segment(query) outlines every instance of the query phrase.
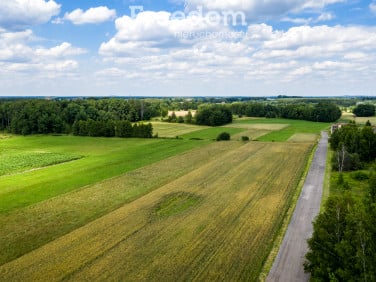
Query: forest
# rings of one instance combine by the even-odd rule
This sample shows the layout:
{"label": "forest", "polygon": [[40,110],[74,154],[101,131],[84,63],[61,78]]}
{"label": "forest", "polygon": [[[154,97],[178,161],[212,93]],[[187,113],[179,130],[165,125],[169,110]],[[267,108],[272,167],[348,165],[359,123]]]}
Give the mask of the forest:
{"label": "forest", "polygon": [[[83,99],[65,100],[25,99],[20,100],[0,101],[0,130],[6,130],[11,133],[24,135],[37,134],[60,133],[71,134],[86,136],[140,136],[145,126],[139,125],[140,129],[136,126],[132,130],[127,129],[128,133],[120,133],[130,125],[122,122],[127,121],[131,123],[150,120],[151,117],[156,116],[160,114],[157,104],[151,103],[141,100],[107,99]],[[150,132],[144,135],[150,137]]]}
{"label": "forest", "polygon": [[336,105],[329,102],[320,102],[315,104],[307,103],[280,103],[276,104],[268,103],[250,102],[252,103],[234,103],[232,106],[233,113],[241,116],[254,117],[279,118],[313,121],[316,122],[333,122],[337,120],[341,117],[341,109]]}

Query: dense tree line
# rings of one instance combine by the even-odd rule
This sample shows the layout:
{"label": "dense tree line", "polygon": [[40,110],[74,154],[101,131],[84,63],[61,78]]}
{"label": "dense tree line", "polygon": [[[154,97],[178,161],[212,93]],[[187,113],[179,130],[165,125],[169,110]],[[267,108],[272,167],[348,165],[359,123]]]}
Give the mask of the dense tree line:
{"label": "dense tree line", "polygon": [[72,134],[79,136],[104,137],[114,137],[129,138],[133,137],[138,138],[153,138],[153,128],[151,124],[135,123],[132,126],[132,123],[128,121],[95,121],[90,119],[85,121],[82,120],[74,122],[73,127]]}
{"label": "dense tree line", "polygon": [[376,156],[376,135],[372,127],[369,125],[362,127],[358,126],[355,124],[349,124],[340,128],[333,133],[329,141],[331,148],[335,153],[332,162],[334,170],[338,170],[340,172],[345,171],[356,170],[362,168],[363,164],[375,160]]}
{"label": "dense tree line", "polygon": [[287,103],[289,104],[278,103],[274,104],[270,103],[253,103],[233,103],[231,107],[234,114],[241,115],[239,116],[258,117],[274,118],[278,117],[281,118],[303,120],[319,122],[333,122],[337,120],[341,117],[341,111],[338,106],[332,103],[322,102],[315,104],[305,104]]}
{"label": "dense tree line", "polygon": [[[6,130],[11,133],[24,135],[33,134],[64,133],[72,133],[74,124],[81,121],[89,123],[97,122],[97,125],[103,127],[103,131],[113,127],[119,121],[137,122],[145,120],[150,120],[151,117],[159,116],[161,111],[159,103],[154,103],[142,100],[106,99],[45,100],[39,99],[23,99],[8,101],[0,100],[0,130]],[[101,135],[107,135],[112,132],[109,131]]]}
{"label": "dense tree line", "polygon": [[353,113],[358,117],[370,117],[375,115],[375,105],[371,104],[359,104],[355,109],[354,107]]}
{"label": "dense tree line", "polygon": [[204,105],[200,106],[195,116],[196,124],[200,125],[217,126],[223,125],[225,124],[232,123],[233,117],[231,110],[227,105],[219,105],[216,104],[212,105]]}

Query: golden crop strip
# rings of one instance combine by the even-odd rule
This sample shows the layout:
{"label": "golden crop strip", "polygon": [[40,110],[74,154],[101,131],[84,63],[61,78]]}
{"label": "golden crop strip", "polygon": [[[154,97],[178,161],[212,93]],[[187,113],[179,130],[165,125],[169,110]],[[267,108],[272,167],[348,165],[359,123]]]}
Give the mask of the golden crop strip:
{"label": "golden crop strip", "polygon": [[[247,143],[242,146],[229,147],[223,154],[217,155],[205,164],[134,201],[18,259],[0,267],[0,277],[5,281],[59,280],[128,281],[225,280],[256,280],[261,267],[270,250],[271,245],[294,193],[308,153],[312,145],[304,143],[259,143]],[[152,218],[153,210],[166,196],[177,192],[186,192],[201,198],[194,207],[161,219]]]}

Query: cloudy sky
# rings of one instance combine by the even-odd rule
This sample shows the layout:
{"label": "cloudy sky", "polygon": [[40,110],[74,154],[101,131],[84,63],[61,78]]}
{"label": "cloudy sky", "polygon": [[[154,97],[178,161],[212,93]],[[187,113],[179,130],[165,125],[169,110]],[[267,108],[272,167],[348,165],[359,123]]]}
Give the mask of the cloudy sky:
{"label": "cloudy sky", "polygon": [[340,95],[376,95],[376,1],[338,0],[130,0],[83,1],[64,0],[0,0],[0,96],[230,96],[302,95],[307,96]]}

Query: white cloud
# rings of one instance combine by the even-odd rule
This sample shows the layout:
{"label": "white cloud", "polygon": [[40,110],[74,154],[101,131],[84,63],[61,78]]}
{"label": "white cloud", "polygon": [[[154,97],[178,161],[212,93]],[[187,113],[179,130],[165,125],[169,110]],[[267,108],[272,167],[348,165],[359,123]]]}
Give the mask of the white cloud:
{"label": "white cloud", "polygon": [[331,13],[325,12],[327,13],[323,13],[317,18],[316,22],[329,21],[334,19],[336,17]]}
{"label": "white cloud", "polygon": [[65,42],[57,46],[51,48],[39,47],[35,47],[31,44],[35,42],[33,32],[30,30],[26,30],[21,32],[0,32],[0,62],[1,68],[0,73],[10,73],[17,74],[31,72],[35,75],[50,76],[52,71],[54,75],[68,71],[75,71],[78,67],[78,62],[71,59],[71,57],[80,55],[86,52],[86,50],[72,46],[70,43]]}
{"label": "white cloud", "polygon": [[293,23],[299,25],[308,25],[310,24],[322,22],[329,21],[335,18],[335,16],[331,13],[329,13],[325,12],[327,13],[322,13],[316,18],[311,17],[307,18],[299,18],[283,17],[280,21]]}
{"label": "white cloud", "polygon": [[370,9],[372,13],[376,14],[376,3],[372,3],[369,5],[369,9]]}
{"label": "white cloud", "polygon": [[[65,20],[71,21],[73,24],[77,25],[88,24],[93,24],[102,23],[113,19],[116,18],[116,11],[114,10],[104,6],[100,6],[100,7],[91,8],[85,11],[81,9],[77,9],[73,11],[70,13],[66,13],[64,17],[64,21]],[[56,23],[60,23],[62,22],[61,18],[54,22]]]}
{"label": "white cloud", "polygon": [[80,55],[86,53],[86,50],[79,48],[74,47],[69,43],[65,42],[60,45],[49,49],[45,48],[39,48],[35,50],[35,55],[46,58],[61,58]]}
{"label": "white cloud", "polygon": [[58,15],[60,12],[60,5],[52,0],[47,1],[43,0],[2,0],[0,3],[0,27],[8,29],[23,29],[30,26],[42,24],[47,22],[54,16]]}
{"label": "white cloud", "polygon": [[[116,22],[117,34],[107,42],[101,45],[99,52],[107,63],[116,65],[116,69],[108,69],[100,73],[102,78],[107,76],[113,80],[118,76],[128,78],[132,77],[145,83],[172,83],[172,81],[201,81],[245,84],[256,80],[261,82],[272,81],[276,83],[297,82],[303,77],[311,76],[312,80],[329,79],[334,80],[348,78],[355,79],[354,72],[359,72],[359,81],[375,72],[376,54],[376,30],[370,27],[318,26],[305,26],[293,27],[286,31],[276,30],[266,24],[258,24],[250,25],[247,32],[233,38],[225,36],[229,31],[224,25],[218,25],[215,30],[211,25],[196,25],[190,24],[190,19],[175,20],[170,18],[168,13],[143,12],[135,19],[127,17],[120,18]],[[205,36],[184,40],[175,36],[177,32],[202,32]],[[322,15],[322,19],[329,19],[329,15]],[[217,33],[224,36],[210,36]],[[368,60],[363,60],[366,55]]]}
{"label": "white cloud", "polygon": [[207,32],[212,33],[222,31],[228,31],[228,29],[220,25],[216,26],[212,25],[203,17],[189,17],[182,19],[171,19],[171,14],[167,12],[143,12],[138,14],[136,18],[132,19],[131,17],[125,16],[117,19],[115,23],[117,31],[117,34],[109,41],[101,44],[100,50],[100,54],[106,56],[112,56],[113,54],[138,56],[147,53],[155,54],[166,48],[179,48],[182,46],[192,46],[193,43],[199,41],[201,36],[205,36]]}

